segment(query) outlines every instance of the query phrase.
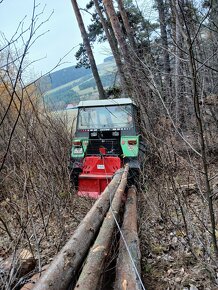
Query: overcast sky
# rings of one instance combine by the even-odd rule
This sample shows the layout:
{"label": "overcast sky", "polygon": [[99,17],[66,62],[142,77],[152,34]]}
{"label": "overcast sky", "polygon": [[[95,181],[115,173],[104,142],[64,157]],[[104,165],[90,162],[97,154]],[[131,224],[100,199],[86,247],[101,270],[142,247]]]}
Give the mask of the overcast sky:
{"label": "overcast sky", "polygon": [[[78,44],[82,42],[80,34],[74,14],[71,2],[70,0],[61,1],[59,0],[37,0],[36,2],[41,4],[37,8],[38,13],[43,10],[45,5],[45,10],[39,19],[38,24],[46,20],[53,11],[54,11],[49,21],[42,25],[36,35],[40,35],[47,31],[44,35],[40,36],[31,48],[28,57],[28,61],[34,61],[43,58],[45,58],[34,63],[30,73],[35,74],[45,73],[53,68],[64,55],[65,55],[73,48],[72,52],[63,60],[64,64],[60,67],[58,69],[72,65],[76,63],[74,55],[78,48]],[[15,32],[20,22],[25,16],[24,23],[24,27],[28,27],[30,23],[33,6],[33,0],[19,0],[15,1],[9,0],[4,0],[0,5],[0,19],[1,23],[0,28],[0,32],[9,40]],[[110,55],[107,45],[98,45],[95,49],[95,57],[97,63],[101,63],[106,56]],[[82,12],[86,24],[89,23],[90,16],[84,12]],[[79,0],[78,2],[80,7],[84,7],[88,0]],[[0,46],[3,43],[2,38],[0,38]],[[22,43],[17,43],[16,46],[20,47]]]}
{"label": "overcast sky", "polygon": [[[62,65],[55,69],[56,70],[76,64],[75,54],[78,49],[78,46],[82,41],[81,37],[72,6],[71,0],[35,0],[38,5],[36,11],[38,15],[44,8],[44,13],[40,15],[37,24],[39,24],[47,19],[52,12],[53,13],[49,20],[43,24],[37,32],[35,36],[43,35],[39,37],[31,48],[28,54],[28,62],[34,62],[34,63],[27,72],[30,78],[32,79],[51,70],[56,66],[60,59],[64,57],[70,50],[72,50],[62,61]],[[10,39],[17,29],[20,23],[23,19],[24,26],[23,30],[28,27],[30,24],[34,0],[0,0],[0,47],[6,42],[2,38]],[[94,53],[97,64],[102,63],[105,57],[111,54],[107,44],[95,45]],[[147,19],[151,19],[153,8],[152,10],[153,0],[134,0],[133,2],[139,5]],[[81,12],[86,25],[90,23],[90,15],[85,12]],[[85,6],[88,2],[88,0],[77,0],[78,3],[81,8],[85,8]],[[16,42],[16,48],[22,47],[21,43]],[[20,29],[17,35],[19,35],[21,28]],[[26,33],[27,38],[28,33]]]}

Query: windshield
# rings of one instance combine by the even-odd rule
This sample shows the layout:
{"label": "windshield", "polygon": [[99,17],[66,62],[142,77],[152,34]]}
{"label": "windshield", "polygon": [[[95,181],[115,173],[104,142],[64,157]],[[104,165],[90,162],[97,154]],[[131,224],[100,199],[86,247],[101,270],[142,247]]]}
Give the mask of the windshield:
{"label": "windshield", "polygon": [[133,127],[131,105],[120,105],[118,106],[96,107],[80,108],[79,111],[78,129],[102,129],[106,128],[108,129],[129,128]]}

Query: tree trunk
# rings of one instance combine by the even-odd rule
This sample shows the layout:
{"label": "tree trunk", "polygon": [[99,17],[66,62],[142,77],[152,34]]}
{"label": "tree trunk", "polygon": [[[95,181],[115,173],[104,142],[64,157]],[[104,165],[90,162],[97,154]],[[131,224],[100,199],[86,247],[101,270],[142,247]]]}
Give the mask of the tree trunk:
{"label": "tree trunk", "polygon": [[[125,38],[121,29],[119,21],[114,8],[113,3],[111,0],[103,0],[103,3],[105,7],[106,12],[109,18],[113,30],[122,54],[125,64],[128,74],[129,79],[130,79],[133,86],[134,86],[135,80],[134,82],[135,77],[134,62],[133,63],[131,56],[132,58],[133,54],[131,55],[128,48]],[[138,81],[137,84],[138,86]]]}
{"label": "tree trunk", "polygon": [[98,0],[94,0],[94,3],[101,22],[103,27],[110,46],[116,63],[120,79],[121,86],[123,91],[126,96],[128,96],[128,84],[125,75],[123,67],[123,64],[121,59],[120,54],[115,36],[110,34],[107,22],[106,22],[99,5],[99,1]]}
{"label": "tree trunk", "polygon": [[127,35],[129,41],[131,46],[133,47],[131,48],[135,51],[137,48],[134,37],[133,32],[129,24],[128,18],[123,2],[123,0],[117,0],[118,4],[118,8],[122,18]]}
{"label": "tree trunk", "polygon": [[174,85],[175,95],[175,118],[176,124],[180,126],[181,124],[180,120],[182,119],[182,115],[180,114],[184,111],[182,110],[183,104],[183,92],[182,88],[183,88],[182,69],[182,53],[183,41],[182,37],[183,33],[183,30],[181,22],[181,15],[179,6],[178,1],[175,2],[171,0],[171,5],[172,13],[174,16],[175,25],[174,28],[175,30],[173,34],[174,34],[175,49],[175,69],[174,73],[175,77]]}
{"label": "tree trunk", "polygon": [[[192,78],[192,84],[193,96],[195,115],[197,123],[198,129],[199,138],[201,149],[201,153],[203,172],[206,191],[206,196],[208,204],[211,226],[210,234],[212,239],[213,248],[217,259],[218,257],[218,245],[216,233],[216,228],[217,222],[214,209],[213,194],[210,186],[209,169],[208,167],[209,163],[207,156],[206,147],[205,133],[204,126],[204,121],[200,104],[199,82],[198,76],[195,53],[194,53],[192,40],[191,33],[189,29],[186,24],[187,40],[188,48],[190,64],[190,70]],[[186,22],[186,19],[183,20]]]}
{"label": "tree trunk", "polygon": [[161,39],[163,50],[162,48],[163,54],[163,60],[165,77],[164,84],[164,99],[167,100],[167,95],[170,95],[171,93],[171,88],[172,86],[170,74],[171,70],[170,65],[170,60],[168,48],[167,28],[166,21],[165,13],[165,9],[163,0],[156,0],[159,15],[160,27],[161,35]]}
{"label": "tree trunk", "polygon": [[[123,226],[122,225],[123,240],[121,236],[120,239],[119,253],[117,262],[116,275],[115,288],[113,289],[121,290],[125,289],[130,290],[134,289],[137,290],[142,290],[141,284],[141,280],[140,275],[141,274],[140,263],[141,255],[139,245],[139,240],[137,232],[137,218],[136,195],[136,189],[133,187],[128,190],[127,199],[125,210]],[[127,250],[126,245],[128,246],[129,252]],[[124,243],[124,238],[126,243]]]}
{"label": "tree trunk", "polygon": [[112,0],[103,0],[103,3],[104,5],[110,20],[114,33],[119,45],[120,45],[121,51],[123,55],[125,62],[126,62],[128,63],[129,59],[129,53],[127,45],[121,29],[120,24],[115,11]]}
{"label": "tree trunk", "polygon": [[85,264],[81,273],[75,289],[82,290],[95,290],[99,289],[99,283],[104,267],[104,263],[108,253],[113,235],[115,226],[116,225],[114,217],[118,218],[119,213],[122,200],[127,183],[128,167],[127,165],[123,174],[121,182],[119,186],[116,191],[112,204],[105,218],[99,233],[93,246],[90,251]]}
{"label": "tree trunk", "polygon": [[[146,83],[146,73],[140,60],[137,56],[134,51],[130,51],[127,44],[124,36],[115,10],[113,4],[113,0],[102,0],[110,20],[113,30],[119,46],[122,53],[129,79],[132,93],[132,96],[136,102],[136,104],[140,106],[140,104],[144,103],[144,100],[147,94],[148,87],[148,83]],[[145,118],[145,116],[142,117]]]}
{"label": "tree trunk", "polygon": [[112,199],[119,184],[123,170],[118,170],[110,183],[106,188],[100,197],[85,217],[73,235],[55,258],[47,270],[43,275],[34,288],[34,290],[65,290],[69,285],[72,280],[75,279],[77,273],[101,225],[110,204],[110,200]]}
{"label": "tree trunk", "polygon": [[90,44],[88,36],[85,28],[81,14],[76,0],[71,0],[75,15],[76,15],[77,20],[81,33],[81,37],[82,35],[84,45],[87,52],[87,53],[90,63],[93,75],[95,79],[99,94],[99,99],[105,99],[105,92],[100,78],[96,64],[92,50]]}
{"label": "tree trunk", "polygon": [[[218,0],[212,0],[211,3],[212,4],[211,9],[210,22],[210,26],[212,29],[211,33],[211,37],[213,41],[212,47],[214,52],[217,48],[218,44]],[[213,84],[213,89],[212,93],[217,94],[218,94],[218,73],[216,72],[217,73],[213,73],[212,77],[214,85]],[[215,69],[218,70],[218,57],[217,53],[216,53],[213,58],[212,62]]]}

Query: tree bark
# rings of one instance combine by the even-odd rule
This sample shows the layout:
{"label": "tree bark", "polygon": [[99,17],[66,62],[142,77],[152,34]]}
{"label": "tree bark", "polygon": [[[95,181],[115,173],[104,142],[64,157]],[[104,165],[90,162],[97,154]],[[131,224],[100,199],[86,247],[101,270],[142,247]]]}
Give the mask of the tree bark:
{"label": "tree bark", "polygon": [[130,55],[129,52],[126,42],[121,29],[120,24],[115,11],[112,0],[103,0],[103,3],[104,5],[110,20],[114,33],[122,52],[125,62],[129,63],[128,62],[130,61],[129,56]]}
{"label": "tree bark", "polygon": [[[139,245],[139,240],[137,232],[137,218],[136,195],[136,189],[132,186],[128,191],[123,224],[122,229],[123,237],[125,241],[128,246],[132,259],[131,259],[126,247],[126,246],[121,236],[120,240],[119,253],[117,262],[116,273],[116,278],[115,285],[114,289],[121,290],[125,289],[130,290],[134,289],[136,290],[140,290],[142,289],[140,281],[138,275],[142,274],[141,273],[140,263],[141,255]],[[132,266],[134,261],[135,266],[136,267]],[[136,273],[137,270],[138,276]]]}
{"label": "tree bark", "polygon": [[134,54],[129,52],[128,46],[126,42],[125,38],[121,29],[119,21],[114,8],[113,3],[111,0],[103,0],[103,3],[105,7],[106,12],[108,16],[113,30],[122,54],[130,82],[131,90],[132,92],[134,86],[138,85],[138,81],[140,80],[134,81],[137,79],[136,74],[136,70],[134,70],[135,63],[133,62],[132,57],[134,58]]}
{"label": "tree bark", "polygon": [[95,3],[96,10],[99,16],[107,38],[113,54],[117,67],[120,79],[122,89],[125,95],[128,96],[129,92],[128,91],[128,84],[125,75],[123,67],[123,64],[121,59],[119,50],[117,44],[117,42],[114,35],[112,36],[109,31],[108,25],[102,13],[101,9],[99,5],[99,1],[98,0],[94,0],[94,5]]}
{"label": "tree bark", "polygon": [[167,28],[166,30],[167,24],[166,26],[165,8],[163,0],[156,0],[158,10],[160,25],[161,39],[163,50],[163,59],[165,78],[164,85],[165,89],[164,98],[166,101],[168,93],[170,96],[171,92],[171,88],[172,86],[170,74],[171,70],[170,65],[170,60],[168,48],[170,47],[168,47]]}
{"label": "tree bark", "polygon": [[174,16],[175,25],[174,27],[175,31],[174,31],[175,53],[175,67],[174,71],[175,79],[174,83],[175,95],[175,114],[176,124],[180,126],[181,124],[180,120],[182,119],[183,95],[183,80],[181,76],[183,72],[182,71],[182,63],[181,59],[182,59],[183,37],[183,28],[181,22],[181,15],[179,6],[178,1],[174,1],[170,1],[171,5],[172,13]]}
{"label": "tree bark", "polygon": [[90,63],[93,75],[95,79],[99,94],[99,99],[105,99],[105,92],[99,75],[97,67],[92,50],[90,44],[88,37],[88,35],[85,28],[81,14],[76,0],[71,0],[71,1],[78,24],[81,32],[81,37],[82,35],[84,45],[87,52],[87,53]]}
{"label": "tree bark", "polygon": [[146,112],[147,106],[145,103],[147,101],[146,96],[149,94],[151,97],[152,95],[149,90],[149,82],[145,82],[148,78],[144,67],[141,61],[132,49],[129,51],[128,45],[121,29],[120,23],[115,11],[112,0],[102,0],[109,18],[116,38],[125,63],[126,70],[128,74],[132,96],[142,112],[141,116],[145,124],[147,124],[146,120],[147,116],[148,116]]}
{"label": "tree bark", "polygon": [[119,184],[123,170],[118,170],[110,183],[106,188],[100,197],[85,217],[73,235],[55,258],[47,270],[39,280],[33,290],[65,290],[69,286],[70,282],[74,279],[88,251],[102,223],[103,218],[108,210],[110,204],[110,200],[113,199],[116,190]]}
{"label": "tree bark", "polygon": [[93,246],[90,251],[84,267],[77,283],[75,289],[82,290],[95,290],[99,289],[99,283],[101,275],[103,271],[104,265],[105,260],[108,254],[112,238],[116,223],[115,222],[114,215],[117,220],[122,200],[127,182],[128,166],[126,166],[125,170],[122,177],[121,182],[117,189],[111,206],[105,218],[99,233]]}
{"label": "tree bark", "polygon": [[123,22],[127,35],[127,37],[134,51],[136,51],[136,45],[134,37],[133,32],[129,24],[128,18],[123,2],[123,0],[117,0],[118,6],[119,11],[122,18]]}
{"label": "tree bark", "polygon": [[43,274],[48,267],[48,265],[45,265],[42,269],[40,273],[37,273],[33,275],[29,280],[28,278],[28,282],[19,290],[32,290],[34,287],[36,283],[40,278],[40,275]]}

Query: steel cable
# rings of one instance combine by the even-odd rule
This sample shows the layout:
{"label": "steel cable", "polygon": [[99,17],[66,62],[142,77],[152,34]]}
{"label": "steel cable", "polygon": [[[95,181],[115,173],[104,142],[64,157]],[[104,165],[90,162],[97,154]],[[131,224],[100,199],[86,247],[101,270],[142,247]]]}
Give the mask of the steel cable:
{"label": "steel cable", "polygon": [[[114,213],[114,211],[112,207],[112,201],[111,192],[109,192],[110,204],[110,206],[109,211],[111,208],[111,212],[116,225],[124,243],[126,249],[130,258],[132,265],[135,271],[136,275],[143,290],[147,290],[146,289],[143,283],[139,272],[136,266],[130,250],[128,245],[124,236],[121,228],[118,222]],[[106,168],[105,165],[103,156],[102,155],[102,160],[104,165],[105,175],[107,176]],[[110,183],[108,177],[107,180],[107,185],[109,186]]]}

